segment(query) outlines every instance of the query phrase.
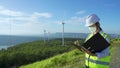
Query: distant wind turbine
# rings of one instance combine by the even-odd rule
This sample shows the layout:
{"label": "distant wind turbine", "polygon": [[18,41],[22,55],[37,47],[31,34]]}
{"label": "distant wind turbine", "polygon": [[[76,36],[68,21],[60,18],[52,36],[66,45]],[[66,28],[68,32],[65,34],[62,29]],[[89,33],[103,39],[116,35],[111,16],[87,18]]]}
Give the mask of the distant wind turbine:
{"label": "distant wind turbine", "polygon": [[66,24],[62,21],[63,28],[62,37],[62,46],[64,46],[64,24]]}
{"label": "distant wind turbine", "polygon": [[44,44],[46,41],[46,30],[44,30]]}

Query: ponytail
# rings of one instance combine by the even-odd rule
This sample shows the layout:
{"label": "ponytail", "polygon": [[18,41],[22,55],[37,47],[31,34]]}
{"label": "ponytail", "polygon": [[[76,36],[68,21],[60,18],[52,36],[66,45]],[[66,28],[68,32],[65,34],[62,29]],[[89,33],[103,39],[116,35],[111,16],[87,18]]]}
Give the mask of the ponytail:
{"label": "ponytail", "polygon": [[101,23],[97,22],[95,24],[98,30],[99,28],[100,30],[101,31],[102,31],[102,27],[101,29],[100,24]]}

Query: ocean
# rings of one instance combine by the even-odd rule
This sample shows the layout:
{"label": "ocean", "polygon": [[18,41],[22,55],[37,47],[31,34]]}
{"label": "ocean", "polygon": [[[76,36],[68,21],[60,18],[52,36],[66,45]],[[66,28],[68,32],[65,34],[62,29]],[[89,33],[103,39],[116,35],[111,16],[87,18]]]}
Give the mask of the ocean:
{"label": "ocean", "polygon": [[19,44],[27,42],[30,42],[38,40],[43,40],[43,37],[29,36],[12,36],[4,35],[0,35],[0,49],[7,49],[9,47]]}
{"label": "ocean", "polygon": [[15,46],[13,45],[0,45],[0,50],[3,49],[7,49],[8,47]]}

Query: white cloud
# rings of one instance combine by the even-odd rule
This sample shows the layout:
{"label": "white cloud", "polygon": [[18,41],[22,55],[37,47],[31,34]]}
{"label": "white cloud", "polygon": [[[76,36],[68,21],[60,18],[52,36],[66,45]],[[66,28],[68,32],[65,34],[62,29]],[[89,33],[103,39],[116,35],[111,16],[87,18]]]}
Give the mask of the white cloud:
{"label": "white cloud", "polygon": [[70,20],[67,20],[69,24],[70,23],[83,23],[85,21],[85,17],[81,17],[75,16],[76,17],[71,17]]}
{"label": "white cloud", "polygon": [[0,22],[1,26],[0,24],[0,29],[2,29],[2,31],[0,31],[0,34],[11,34],[9,33],[10,31],[10,24],[12,28],[11,32],[12,31],[11,35],[12,34],[26,34],[24,33],[28,34],[26,33],[31,34],[29,33],[33,34],[42,33],[37,30],[43,29],[44,25],[45,27],[45,22],[41,22],[41,20],[43,20],[47,18],[51,18],[52,16],[52,14],[47,12],[39,13],[41,12],[34,12],[30,14],[28,14],[24,12],[11,10],[12,9],[8,9],[2,6],[0,6]]}
{"label": "white cloud", "polygon": [[[69,17],[71,18],[69,19],[64,21],[64,22],[69,23],[74,23],[72,24],[80,23],[84,23],[85,21],[86,16],[83,15],[82,17],[78,16]],[[85,10],[81,10],[81,11],[75,13],[78,14],[85,14],[87,12]]]}
{"label": "white cloud", "polygon": [[[4,7],[0,6],[0,16],[1,14],[0,21],[0,25],[1,23],[0,28],[1,30],[2,28],[2,32],[0,32],[0,34],[7,33],[5,34],[9,34],[11,33],[9,33],[10,31],[9,32],[10,28],[10,25],[12,25],[11,28],[12,26],[11,30],[12,32],[11,34],[38,34],[42,34],[43,33],[43,29],[46,28],[50,30],[54,30],[52,31],[55,32],[55,30],[57,31],[58,29],[58,31],[62,28],[60,27],[59,26],[59,25],[56,24],[61,24],[62,21],[58,20],[60,21],[51,20],[53,21],[49,20],[49,22],[47,21],[49,17],[50,19],[52,16],[52,14],[47,12],[39,13],[41,12],[34,12],[30,14],[25,13],[25,12],[10,10],[11,9],[7,9]],[[84,22],[85,17],[73,16],[75,17],[71,17],[68,19],[63,21],[66,23],[69,24],[73,24],[80,23]],[[84,11],[80,11],[82,12],[78,12],[78,14],[81,14],[86,12]],[[58,28],[56,29],[53,29],[57,27],[58,25]],[[54,27],[53,27],[54,24],[56,26]],[[44,20],[46,19],[47,17],[47,20]],[[53,24],[52,27],[51,24],[52,24]]]}
{"label": "white cloud", "polygon": [[5,23],[10,22],[10,19],[8,18],[0,18],[0,23]]}
{"label": "white cloud", "polygon": [[19,22],[24,23],[31,23],[38,22],[38,19],[41,18],[50,18],[53,16],[51,15],[53,14],[49,13],[45,12],[47,13],[43,12],[45,13],[34,12],[30,14],[25,13],[20,11],[16,11],[8,9],[2,6],[0,6],[0,15],[1,15],[0,19],[0,23],[14,22],[15,23]]}
{"label": "white cloud", "polygon": [[24,13],[18,11],[14,11],[9,9],[4,8],[6,7],[0,6],[0,15],[13,16],[22,16]]}
{"label": "white cloud", "polygon": [[[64,22],[68,24],[72,24],[83,23],[85,22],[85,16],[83,17],[74,16],[74,17],[69,18],[71,19],[65,20],[62,22]],[[62,21],[57,21],[54,22],[57,24],[61,24]]]}
{"label": "white cloud", "polygon": [[48,13],[41,13],[35,12],[30,16],[34,18],[39,17],[49,18],[52,17],[52,14]]}
{"label": "white cloud", "polygon": [[77,14],[83,14],[87,11],[84,10],[82,10],[76,13]]}
{"label": "white cloud", "polygon": [[[20,11],[14,11],[14,10],[11,10],[6,8],[2,6],[0,6],[0,15],[1,15],[0,19],[1,21],[0,22],[4,23],[3,22],[8,22],[9,20],[12,20],[12,21],[25,21],[24,23],[27,21],[30,22],[30,21],[34,21],[37,20],[38,18],[51,18],[52,17],[52,14],[51,13],[44,12],[44,13],[34,12],[30,14],[25,13]],[[3,16],[3,17],[2,16]],[[2,18],[1,18],[2,17]]]}

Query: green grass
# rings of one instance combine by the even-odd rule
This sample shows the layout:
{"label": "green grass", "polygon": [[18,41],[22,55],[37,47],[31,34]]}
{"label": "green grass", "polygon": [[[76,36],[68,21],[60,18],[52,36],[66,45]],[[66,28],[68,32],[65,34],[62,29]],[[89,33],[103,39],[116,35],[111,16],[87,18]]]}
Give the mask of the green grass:
{"label": "green grass", "polygon": [[42,61],[35,62],[35,63],[22,66],[19,68],[74,68],[72,67],[77,68],[84,68],[84,53],[80,52],[79,50],[75,49],[76,50],[72,50],[72,51],[61,54],[47,59]]}
{"label": "green grass", "polygon": [[[84,53],[80,52],[79,50],[75,49],[76,50],[72,50],[72,51],[61,54],[55,56],[42,61],[35,62],[31,64],[21,66],[20,68],[85,68],[84,65],[84,56],[85,58]],[[119,68],[120,64],[117,63],[120,63],[119,57],[117,56],[120,56],[120,54],[117,54],[120,52],[119,47],[120,49],[120,41],[117,40],[117,42],[115,39],[111,45],[111,55],[112,53],[111,57],[112,55],[110,67],[113,68]]]}
{"label": "green grass", "polygon": [[61,38],[60,40],[54,39],[48,40],[50,41],[45,43],[41,40],[30,42],[19,44],[16,45],[8,48],[6,49],[1,49],[0,52],[0,68],[18,68],[19,66],[28,64],[38,61],[44,60],[48,58],[52,57],[59,54],[64,54],[62,53],[68,52],[76,48],[71,44],[74,42],[69,40],[75,40],[71,38],[71,39],[66,40],[65,42],[66,46],[61,46]]}
{"label": "green grass", "polygon": [[120,42],[117,43],[116,41],[113,45],[112,49],[111,53],[112,51],[111,57],[111,61],[110,68],[120,68]]}

